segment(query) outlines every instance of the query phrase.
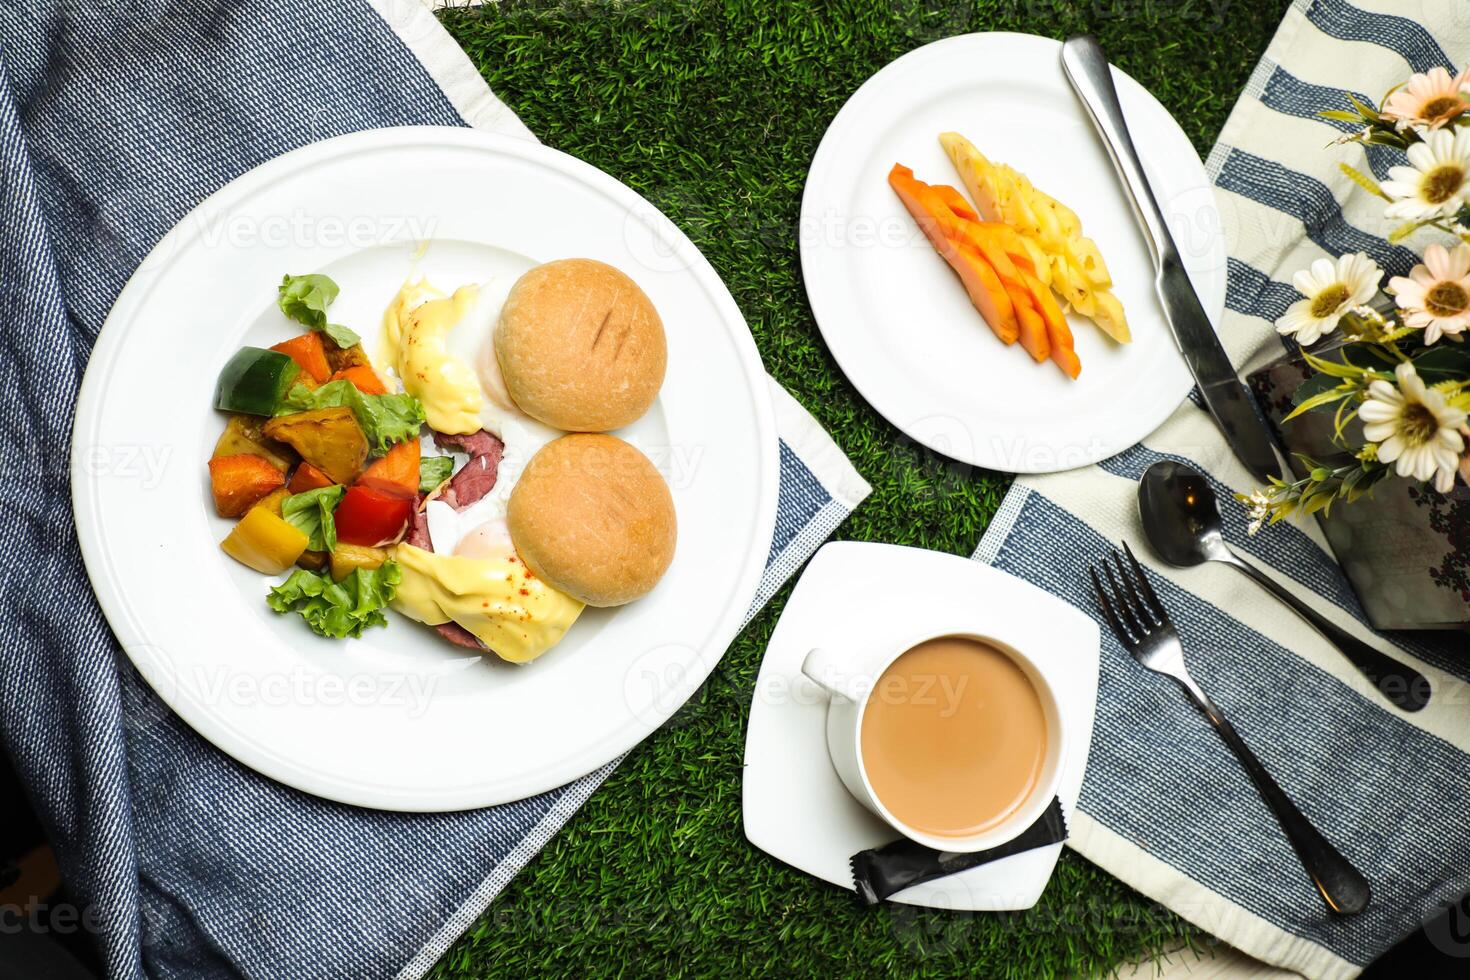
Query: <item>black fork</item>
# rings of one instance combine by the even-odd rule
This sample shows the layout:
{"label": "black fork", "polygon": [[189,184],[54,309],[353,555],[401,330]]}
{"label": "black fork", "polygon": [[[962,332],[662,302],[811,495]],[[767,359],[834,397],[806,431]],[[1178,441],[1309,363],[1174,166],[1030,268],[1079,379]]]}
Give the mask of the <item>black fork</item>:
{"label": "black fork", "polygon": [[1096,565],[1089,569],[1101,608],[1122,644],[1143,667],[1174,679],[1197,705],[1238,758],[1266,803],[1270,806],[1307,873],[1331,911],[1345,915],[1361,912],[1370,902],[1371,890],[1367,879],[1318,832],[1273,779],[1218,708],[1190,676],[1185,665],[1181,640],[1166,610],[1126,542],[1123,546],[1126,558],[1115,549],[1101,562],[1101,576]]}

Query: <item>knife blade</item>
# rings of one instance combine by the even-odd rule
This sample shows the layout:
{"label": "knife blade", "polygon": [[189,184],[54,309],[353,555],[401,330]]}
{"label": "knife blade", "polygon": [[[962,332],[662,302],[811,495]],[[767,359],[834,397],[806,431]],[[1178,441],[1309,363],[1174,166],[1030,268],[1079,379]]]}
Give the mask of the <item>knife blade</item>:
{"label": "knife blade", "polygon": [[1062,46],[1061,60],[1067,79],[1083,103],[1114,164],[1148,242],[1156,271],[1156,286],[1169,329],[1200,391],[1206,408],[1215,419],[1235,455],[1256,479],[1263,482],[1283,471],[1271,431],[1255,401],[1237,375],[1197,295],[1142,166],[1123,115],[1107,58],[1095,38],[1086,35],[1069,38]]}
{"label": "knife blade", "polygon": [[1216,420],[1233,452],[1257,480],[1264,481],[1282,472],[1271,430],[1261,414],[1255,399],[1238,376],[1225,351],[1182,266],[1171,266],[1161,272],[1156,281],[1166,320],[1184,359],[1196,381],[1206,408]]}

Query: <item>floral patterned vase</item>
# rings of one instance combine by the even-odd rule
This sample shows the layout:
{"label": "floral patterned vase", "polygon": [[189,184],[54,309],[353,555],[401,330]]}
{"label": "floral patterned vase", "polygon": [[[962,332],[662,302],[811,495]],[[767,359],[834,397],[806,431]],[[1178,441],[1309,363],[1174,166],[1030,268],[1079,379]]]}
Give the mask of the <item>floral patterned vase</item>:
{"label": "floral patterned vase", "polygon": [[[1377,485],[1370,494],[1354,502],[1336,501],[1327,516],[1317,515],[1328,543],[1352,584],[1373,626],[1379,629],[1470,629],[1470,487],[1459,481],[1448,495],[1403,480],[1389,479]],[[1299,355],[1292,352],[1254,373],[1247,379],[1289,454],[1300,453],[1328,464],[1350,460],[1332,441],[1331,416],[1312,412],[1285,423],[1282,419],[1291,412],[1293,392],[1312,372]],[[1306,474],[1299,459],[1290,458],[1300,477]]]}

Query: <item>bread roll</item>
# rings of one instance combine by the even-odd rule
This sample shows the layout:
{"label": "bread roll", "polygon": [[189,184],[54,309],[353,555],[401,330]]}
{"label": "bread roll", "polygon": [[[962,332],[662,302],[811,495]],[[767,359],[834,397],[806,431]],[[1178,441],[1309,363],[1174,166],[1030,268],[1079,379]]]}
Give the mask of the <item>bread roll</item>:
{"label": "bread roll", "polygon": [[495,352],[509,395],[523,412],[553,427],[571,432],[604,432],[630,424],[645,413],[657,395],[665,373],[667,353],[662,322],[648,297],[636,283],[611,265],[588,259],[565,259],[546,263],[525,273],[511,288],[494,333]]}
{"label": "bread roll", "polygon": [[526,466],[512,492],[508,507],[508,524],[513,543],[529,570],[557,589],[593,607],[622,605],[645,594],[657,584],[672,560],[676,538],[676,519],[669,488],[644,454],[617,437],[599,434],[574,434],[561,437],[541,448]]}

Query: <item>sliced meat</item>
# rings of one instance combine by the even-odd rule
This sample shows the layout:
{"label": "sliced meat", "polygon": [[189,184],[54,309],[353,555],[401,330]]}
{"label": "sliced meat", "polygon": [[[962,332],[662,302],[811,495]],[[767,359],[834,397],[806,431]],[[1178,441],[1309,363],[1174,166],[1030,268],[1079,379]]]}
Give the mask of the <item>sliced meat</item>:
{"label": "sliced meat", "polygon": [[450,435],[434,432],[435,443],[440,447],[469,454],[470,458],[451,478],[440,498],[456,510],[463,510],[485,497],[495,486],[504,447],[500,439],[484,429],[465,435]]}
{"label": "sliced meat", "polygon": [[[451,479],[438,498],[459,511],[480,500],[494,488],[504,447],[500,439],[487,431],[481,430],[468,435],[450,435],[434,432],[434,440],[438,447],[469,454],[470,459]],[[488,648],[473,634],[457,623],[450,621],[433,628],[451,644],[480,652],[486,652]],[[423,499],[421,495],[406,539],[407,543],[428,551],[433,551]]]}
{"label": "sliced meat", "polygon": [[472,456],[461,469],[454,474],[440,497],[457,511],[467,508],[487,495],[497,483],[499,454]]}
{"label": "sliced meat", "polygon": [[[433,627],[441,636],[454,645],[482,652],[488,650],[478,638],[453,620]],[[434,550],[428,531],[427,517],[423,509],[423,494],[419,500],[419,505],[415,510],[413,520],[405,539],[406,543],[430,552]]]}
{"label": "sliced meat", "polygon": [[485,653],[487,649],[478,638],[454,621],[451,621],[434,627],[437,632],[452,644]]}
{"label": "sliced meat", "polygon": [[420,494],[413,514],[411,523],[405,538],[405,543],[429,552],[433,551],[433,545],[429,534],[427,516],[424,508],[426,494]]}
{"label": "sliced meat", "polygon": [[483,429],[474,433],[463,435],[454,435],[434,432],[433,437],[436,444],[441,448],[464,453],[472,457],[494,455],[498,459],[504,445],[497,436]]}

